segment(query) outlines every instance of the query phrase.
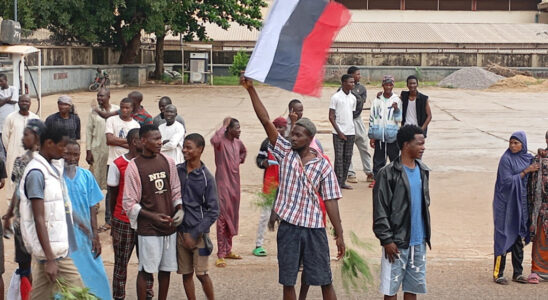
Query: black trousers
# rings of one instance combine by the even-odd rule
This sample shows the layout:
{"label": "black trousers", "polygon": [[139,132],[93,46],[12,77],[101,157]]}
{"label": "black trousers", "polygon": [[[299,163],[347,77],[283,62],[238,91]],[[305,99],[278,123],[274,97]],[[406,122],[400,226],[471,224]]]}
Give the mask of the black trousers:
{"label": "black trousers", "polygon": [[[512,256],[513,275],[513,279],[520,275],[522,275],[523,271],[523,266],[522,266],[524,255],[524,250],[523,252],[524,245],[520,236],[518,238],[511,248],[510,248]],[[494,279],[498,278],[503,277],[503,273],[505,269],[506,257],[506,253],[505,255],[495,256],[494,261]]]}
{"label": "black trousers", "polygon": [[337,134],[333,134],[333,141],[335,156],[334,170],[339,184],[341,186],[345,184],[346,179],[348,175],[348,171],[352,160],[353,149],[355,137],[355,135],[346,135],[346,141],[340,138]]}
{"label": "black trousers", "polygon": [[386,164],[387,160],[387,156],[391,162],[396,159],[399,155],[400,150],[399,149],[397,142],[389,143],[376,140],[375,139],[375,146],[373,160],[373,172],[375,176]]}

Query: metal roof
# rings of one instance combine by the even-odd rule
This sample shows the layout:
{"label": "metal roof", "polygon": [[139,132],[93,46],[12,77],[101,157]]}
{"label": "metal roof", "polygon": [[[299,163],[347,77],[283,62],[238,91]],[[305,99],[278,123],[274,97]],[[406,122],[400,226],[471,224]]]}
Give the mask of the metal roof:
{"label": "metal roof", "polygon": [[[336,38],[334,43],[375,43],[406,44],[445,44],[449,43],[470,44],[548,44],[548,24],[528,24],[458,23],[395,23],[391,22],[381,23],[355,22],[349,24],[341,30]],[[213,41],[222,42],[255,42],[260,34],[258,30],[250,30],[233,22],[229,29],[225,30],[215,25],[207,24],[206,29],[207,34]],[[170,36],[165,39],[179,39]]]}

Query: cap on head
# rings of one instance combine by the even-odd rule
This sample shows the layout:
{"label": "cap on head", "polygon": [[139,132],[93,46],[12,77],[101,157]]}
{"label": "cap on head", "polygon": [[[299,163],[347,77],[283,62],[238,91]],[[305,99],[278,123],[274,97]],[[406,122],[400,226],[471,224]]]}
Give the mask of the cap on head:
{"label": "cap on head", "polygon": [[45,123],[38,119],[32,119],[28,121],[26,127],[27,128],[37,135],[39,136],[43,134],[46,130],[46,128]]}
{"label": "cap on head", "polygon": [[71,97],[67,95],[63,95],[58,98],[58,103],[62,103],[71,105],[73,104],[72,101]]}
{"label": "cap on head", "polygon": [[287,121],[286,119],[282,117],[280,117],[276,118],[273,122],[273,123],[276,127],[280,127],[287,126]]}
{"label": "cap on head", "polygon": [[382,83],[383,85],[386,84],[390,84],[388,83],[394,84],[394,76],[390,75],[384,75]]}
{"label": "cap on head", "polygon": [[316,127],[312,121],[309,119],[304,117],[300,119],[295,123],[295,124],[303,127],[309,131],[312,137],[313,136],[317,133]]}

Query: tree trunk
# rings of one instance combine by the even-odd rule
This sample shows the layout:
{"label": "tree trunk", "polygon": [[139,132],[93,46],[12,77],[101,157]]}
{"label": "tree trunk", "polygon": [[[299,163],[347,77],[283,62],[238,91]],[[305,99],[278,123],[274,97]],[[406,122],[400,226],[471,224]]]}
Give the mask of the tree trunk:
{"label": "tree trunk", "polygon": [[155,79],[160,80],[162,79],[162,76],[164,72],[164,45],[165,35],[157,35],[156,47],[155,52],[155,68],[154,75]]}
{"label": "tree trunk", "polygon": [[141,36],[140,31],[133,36],[133,37],[127,44],[123,45],[121,51],[120,57],[118,63],[119,64],[132,64],[134,63],[140,49],[141,43],[141,39],[140,41]]}

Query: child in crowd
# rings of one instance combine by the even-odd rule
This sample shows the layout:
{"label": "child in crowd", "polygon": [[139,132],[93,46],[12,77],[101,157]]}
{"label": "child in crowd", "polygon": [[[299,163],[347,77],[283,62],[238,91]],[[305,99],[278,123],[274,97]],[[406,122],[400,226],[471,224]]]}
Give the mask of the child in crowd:
{"label": "child in crowd", "polygon": [[187,298],[191,300],[196,299],[193,278],[193,272],[201,283],[207,299],[214,299],[214,291],[212,282],[208,274],[208,259],[212,252],[213,245],[209,237],[210,226],[217,220],[219,213],[219,204],[216,183],[214,177],[200,159],[205,146],[205,140],[200,134],[194,133],[185,137],[183,147],[184,163],[177,165],[178,174],[180,180],[184,215],[182,224],[178,227],[177,242],[177,251],[178,273],[182,274],[184,287]]}

